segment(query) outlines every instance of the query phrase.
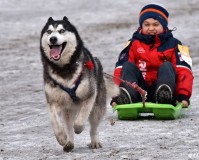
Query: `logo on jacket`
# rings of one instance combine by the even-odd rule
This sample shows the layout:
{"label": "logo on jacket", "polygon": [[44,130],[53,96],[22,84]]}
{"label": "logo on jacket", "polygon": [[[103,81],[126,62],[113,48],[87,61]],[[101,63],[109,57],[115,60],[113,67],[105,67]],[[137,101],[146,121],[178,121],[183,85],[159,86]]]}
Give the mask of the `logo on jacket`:
{"label": "logo on jacket", "polygon": [[145,53],[146,52],[143,47],[139,47],[138,49],[137,47],[137,52],[140,53]]}

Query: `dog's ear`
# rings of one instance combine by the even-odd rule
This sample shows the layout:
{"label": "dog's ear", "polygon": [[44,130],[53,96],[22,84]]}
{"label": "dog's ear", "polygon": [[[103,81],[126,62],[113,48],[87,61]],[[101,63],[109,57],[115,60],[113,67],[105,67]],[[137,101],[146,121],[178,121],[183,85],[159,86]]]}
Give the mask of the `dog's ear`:
{"label": "dog's ear", "polygon": [[64,21],[68,21],[68,19],[65,15],[63,18]]}
{"label": "dog's ear", "polygon": [[52,17],[49,17],[48,22],[50,22],[54,21]]}

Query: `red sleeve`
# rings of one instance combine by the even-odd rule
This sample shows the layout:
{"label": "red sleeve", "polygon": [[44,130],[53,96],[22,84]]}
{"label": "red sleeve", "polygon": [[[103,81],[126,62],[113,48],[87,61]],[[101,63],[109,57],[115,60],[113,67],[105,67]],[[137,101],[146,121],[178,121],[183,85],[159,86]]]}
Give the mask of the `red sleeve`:
{"label": "red sleeve", "polygon": [[188,97],[189,98],[191,97],[192,93],[193,80],[194,78],[191,71],[187,68],[181,66],[177,66],[176,68],[177,76],[177,82],[176,91],[176,95],[180,95],[182,94]]}
{"label": "red sleeve", "polygon": [[172,59],[172,62],[175,66],[177,76],[176,91],[176,97],[181,96],[183,95],[184,99],[186,96],[188,100],[191,97],[192,93],[193,80],[194,78],[191,70],[191,66],[184,61],[183,60],[180,55],[179,52],[178,48],[176,46],[175,51],[175,53]]}
{"label": "red sleeve", "polygon": [[[132,62],[132,56],[134,55],[131,55],[132,53],[131,54],[132,50],[132,46],[133,40],[129,40],[126,46],[121,52],[118,58],[118,62],[117,60],[116,65],[114,72],[114,76],[120,78],[121,76],[121,72],[123,65],[127,60],[128,62],[130,58]],[[119,85],[120,85],[120,80],[116,78],[113,78],[114,82]]]}
{"label": "red sleeve", "polygon": [[[114,76],[120,78],[120,75],[122,67],[117,67],[119,68],[115,68],[114,72]],[[113,78],[114,82],[119,86],[120,84],[120,80],[116,78]]]}

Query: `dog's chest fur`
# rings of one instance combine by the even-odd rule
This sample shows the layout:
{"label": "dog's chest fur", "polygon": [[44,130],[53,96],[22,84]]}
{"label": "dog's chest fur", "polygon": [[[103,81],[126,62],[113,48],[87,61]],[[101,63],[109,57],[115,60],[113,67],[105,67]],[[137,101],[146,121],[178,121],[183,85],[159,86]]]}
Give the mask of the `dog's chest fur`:
{"label": "dog's chest fur", "polygon": [[[79,81],[80,79],[80,84],[79,84],[75,93],[79,100],[77,101],[81,101],[86,99],[90,97],[94,92],[97,86],[93,85],[96,83],[91,83],[91,81],[95,82],[95,79],[89,76],[88,72],[92,72],[86,69],[82,63],[78,63],[77,66],[76,70],[73,74],[69,74],[68,78],[64,73],[60,72],[54,70],[49,67],[48,68],[48,77],[50,76],[51,78],[46,78],[45,83],[45,90],[48,103],[59,103],[60,105],[64,105],[69,106],[70,103],[73,103],[73,101],[68,93],[62,89],[58,85],[54,84],[54,82],[50,79],[52,78],[53,79],[57,82],[65,87],[72,89],[76,84],[78,79]],[[63,74],[58,75],[58,73],[62,73]],[[63,76],[60,75],[65,75]]]}

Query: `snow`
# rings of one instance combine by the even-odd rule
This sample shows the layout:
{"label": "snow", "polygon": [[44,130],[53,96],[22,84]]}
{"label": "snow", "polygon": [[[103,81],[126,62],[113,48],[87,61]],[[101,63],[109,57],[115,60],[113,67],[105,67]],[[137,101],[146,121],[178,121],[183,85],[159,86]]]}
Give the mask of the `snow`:
{"label": "snow", "polygon": [[[138,15],[141,8],[150,2],[161,3],[157,0],[124,0],[120,1],[108,0],[105,1],[101,0],[96,1],[90,0],[62,0],[56,1],[42,0],[38,1],[28,0],[0,0],[0,27],[1,31],[0,52],[0,84],[1,88],[0,97],[0,160],[47,160],[74,159],[87,160],[94,159],[98,160],[119,159],[130,160],[173,159],[177,160],[192,159],[199,159],[198,149],[199,147],[199,130],[198,126],[199,118],[198,104],[199,70],[198,42],[199,36],[199,7],[198,0],[179,0],[173,1],[169,0],[160,2],[168,9],[170,16],[170,28],[177,27],[177,31],[173,32],[174,36],[190,47],[190,51],[193,58],[193,72],[195,77],[194,81],[193,94],[191,101],[191,110],[182,117],[173,121],[166,121],[150,119],[145,119],[133,121],[119,121],[117,118],[117,112],[113,113],[111,108],[107,103],[107,113],[100,126],[100,138],[104,148],[96,150],[89,149],[86,145],[90,142],[89,131],[89,126],[87,123],[85,131],[79,135],[75,135],[75,149],[71,152],[67,153],[63,152],[61,147],[56,140],[49,120],[43,88],[42,67],[40,57],[39,44],[40,32],[47,19],[51,16],[55,19],[62,19],[65,15],[76,26],[86,46],[91,51],[93,55],[99,57],[104,67],[104,71],[112,74],[117,57],[127,41],[138,26]],[[112,118],[116,120],[115,125],[111,126],[109,120]]]}

